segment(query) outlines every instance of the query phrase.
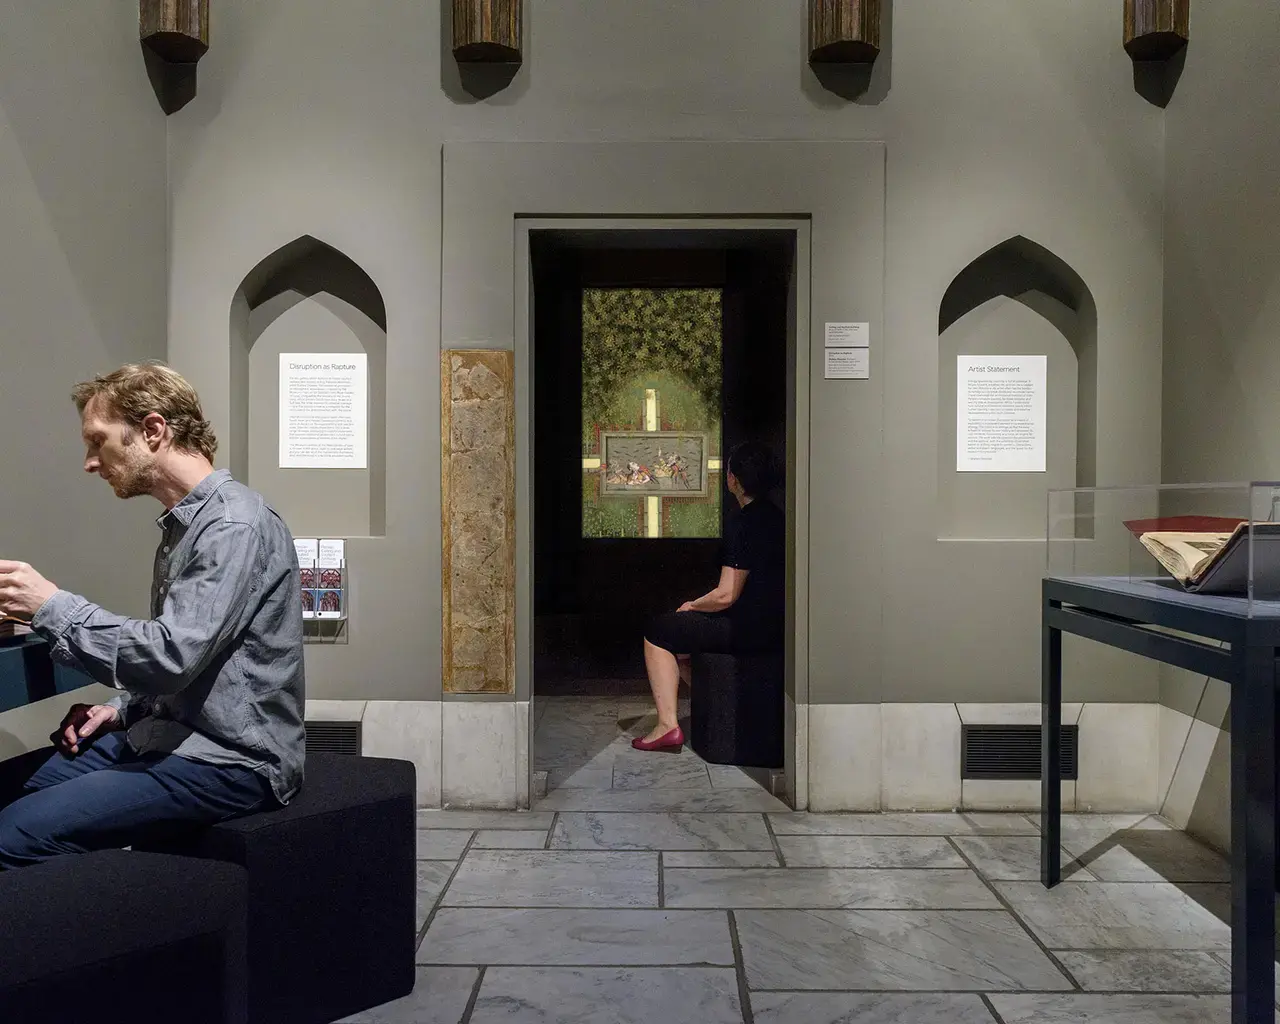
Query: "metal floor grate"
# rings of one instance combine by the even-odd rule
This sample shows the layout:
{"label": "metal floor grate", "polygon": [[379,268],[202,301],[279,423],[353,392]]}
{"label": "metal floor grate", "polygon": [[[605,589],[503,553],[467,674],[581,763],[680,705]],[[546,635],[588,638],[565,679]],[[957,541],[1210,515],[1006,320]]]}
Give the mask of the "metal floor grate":
{"label": "metal floor grate", "polygon": [[[962,725],[961,778],[980,780],[1038,780],[1041,776],[1041,725],[987,724]],[[1062,780],[1075,780],[1078,776],[1078,724],[1062,725],[1061,740]]]}
{"label": "metal floor grate", "polygon": [[361,753],[361,722],[325,721],[305,721],[306,752],[330,752],[357,755]]}

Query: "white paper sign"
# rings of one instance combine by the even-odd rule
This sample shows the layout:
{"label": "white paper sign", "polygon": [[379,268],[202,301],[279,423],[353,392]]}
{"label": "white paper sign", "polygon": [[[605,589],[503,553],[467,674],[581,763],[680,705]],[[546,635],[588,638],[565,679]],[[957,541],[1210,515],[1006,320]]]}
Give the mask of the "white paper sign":
{"label": "white paper sign", "polygon": [[869,323],[829,322],[825,324],[825,347],[829,348],[838,347],[868,347],[870,343]]}
{"label": "white paper sign", "polygon": [[958,358],[957,385],[957,472],[1044,472],[1046,468],[1047,378],[1047,356],[986,356],[962,355]]}
{"label": "white paper sign", "polygon": [[345,568],[345,541],[341,539],[320,539],[318,545],[318,567],[323,568]]}
{"label": "white paper sign", "polygon": [[343,354],[313,354],[281,353],[280,358],[279,387],[279,467],[367,469],[367,357],[365,353]]}
{"label": "white paper sign", "polygon": [[869,348],[839,348],[837,349],[826,349],[824,379],[869,379]]}
{"label": "white paper sign", "polygon": [[296,553],[300,568],[308,568],[313,567],[317,564],[319,552],[318,539],[307,539],[295,538],[294,543]]}

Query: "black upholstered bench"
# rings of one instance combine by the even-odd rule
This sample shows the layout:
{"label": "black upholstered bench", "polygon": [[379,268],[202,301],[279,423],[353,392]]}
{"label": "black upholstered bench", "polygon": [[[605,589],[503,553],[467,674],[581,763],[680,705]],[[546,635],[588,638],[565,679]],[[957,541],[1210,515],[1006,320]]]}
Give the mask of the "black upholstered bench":
{"label": "black upholstered bench", "polygon": [[414,765],[408,761],[314,752],[307,755],[303,790],[284,808],[244,817],[146,847],[151,850],[233,862],[248,869],[249,1024],[325,1024],[409,994],[415,983],[416,915],[416,778]]}
{"label": "black upholstered bench", "polygon": [[237,865],[213,862],[196,864],[185,858],[118,851],[62,856],[41,864],[0,873],[0,1021],[27,1024],[244,1024],[247,1019],[247,872]]}
{"label": "black upholstered bench", "polygon": [[784,760],[784,709],[785,663],[783,653],[739,654],[705,653],[694,655],[691,661],[691,681],[690,746],[704,760],[712,763],[765,768],[782,768]]}

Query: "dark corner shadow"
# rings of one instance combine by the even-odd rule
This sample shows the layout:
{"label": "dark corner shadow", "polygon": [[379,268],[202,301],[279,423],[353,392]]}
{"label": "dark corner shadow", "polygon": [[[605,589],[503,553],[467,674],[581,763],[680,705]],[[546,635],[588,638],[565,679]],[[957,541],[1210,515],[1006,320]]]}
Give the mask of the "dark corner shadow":
{"label": "dark corner shadow", "polygon": [[1184,45],[1175,54],[1164,60],[1143,61],[1139,60],[1133,62],[1134,87],[1136,92],[1150,103],[1163,109],[1170,103],[1184,70],[1188,46]]}
{"label": "dark corner shadow", "polygon": [[164,60],[144,43],[140,43],[149,80],[157,99],[166,115],[172,114],[180,110],[196,97],[197,85],[197,65],[193,63],[170,63]]}
{"label": "dark corner shadow", "polygon": [[[452,45],[452,4],[443,1],[439,4],[441,20],[440,45],[441,89],[450,100],[458,104],[469,104],[489,99],[516,84],[510,100],[516,100],[528,90],[528,75],[516,79],[524,63],[460,63],[454,56]],[[523,30],[523,49],[527,53],[530,45],[527,15]]]}
{"label": "dark corner shadow", "polygon": [[867,106],[879,105],[888,97],[892,82],[893,2],[886,0],[882,8],[881,48],[873,63],[862,64],[813,62],[808,61],[808,39],[802,32],[802,46],[805,56],[802,83],[805,91],[812,99],[825,105],[836,105],[832,98]]}

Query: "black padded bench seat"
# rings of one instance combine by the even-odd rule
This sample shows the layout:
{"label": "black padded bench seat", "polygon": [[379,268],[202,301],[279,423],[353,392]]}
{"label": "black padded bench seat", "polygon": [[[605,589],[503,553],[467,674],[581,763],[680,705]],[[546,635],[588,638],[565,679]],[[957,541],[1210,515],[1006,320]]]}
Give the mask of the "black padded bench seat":
{"label": "black padded bench seat", "polygon": [[690,745],[703,760],[712,763],[764,768],[782,768],[784,760],[784,709],[785,661],[783,652],[759,654],[700,653],[691,658],[691,688]]}
{"label": "black padded bench seat", "polygon": [[233,863],[192,863],[189,859],[113,850],[59,857],[44,863],[0,873],[0,1022],[20,1024],[245,1024],[247,1009],[247,962],[246,958],[247,872]]}
{"label": "black padded bench seat", "polygon": [[416,774],[413,762],[321,752],[307,753],[303,788],[285,808],[243,817],[161,843],[147,844],[147,849],[238,863],[248,869],[249,1024],[326,1024],[411,993],[415,982],[416,916]]}

